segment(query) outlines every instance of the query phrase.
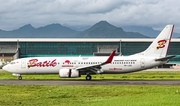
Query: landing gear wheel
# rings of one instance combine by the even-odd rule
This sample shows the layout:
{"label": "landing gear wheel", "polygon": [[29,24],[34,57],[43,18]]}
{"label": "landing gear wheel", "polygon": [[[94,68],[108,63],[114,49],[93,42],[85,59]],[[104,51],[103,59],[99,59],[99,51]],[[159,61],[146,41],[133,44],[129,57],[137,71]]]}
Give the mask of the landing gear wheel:
{"label": "landing gear wheel", "polygon": [[21,80],[22,80],[22,76],[18,76],[18,79]]}
{"label": "landing gear wheel", "polygon": [[91,80],[92,76],[91,78],[91,75],[87,75],[86,78],[86,80]]}

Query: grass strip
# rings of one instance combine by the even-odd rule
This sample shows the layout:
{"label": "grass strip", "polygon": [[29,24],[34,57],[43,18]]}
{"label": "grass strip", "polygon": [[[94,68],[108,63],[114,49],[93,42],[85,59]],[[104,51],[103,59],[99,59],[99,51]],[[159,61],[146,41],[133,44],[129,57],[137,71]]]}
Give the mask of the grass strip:
{"label": "grass strip", "polygon": [[180,103],[179,99],[180,93],[180,86],[152,86],[154,85],[146,86],[124,86],[120,85],[114,86],[107,85],[109,86],[95,86],[91,85],[87,86],[55,86],[33,85],[29,86],[21,85],[0,85],[0,94],[1,96],[0,101],[0,105],[3,106],[7,106],[5,105],[12,106],[32,106],[30,105],[37,106],[85,106],[83,105],[90,106],[101,106],[99,105],[106,106],[178,106]]}
{"label": "grass strip", "polygon": [[[167,80],[165,79],[170,80],[179,80],[180,78],[180,71],[139,71],[141,72],[137,72],[125,74],[105,74],[99,75],[101,74],[96,75],[92,75],[92,79],[95,80]],[[42,79],[51,80],[83,80],[85,79],[85,75],[83,75],[79,78],[61,78],[60,79],[59,74],[46,74],[44,75],[22,75],[23,79],[32,80],[44,80]],[[17,79],[17,76],[13,76],[12,74],[4,71],[0,71],[0,79]]]}

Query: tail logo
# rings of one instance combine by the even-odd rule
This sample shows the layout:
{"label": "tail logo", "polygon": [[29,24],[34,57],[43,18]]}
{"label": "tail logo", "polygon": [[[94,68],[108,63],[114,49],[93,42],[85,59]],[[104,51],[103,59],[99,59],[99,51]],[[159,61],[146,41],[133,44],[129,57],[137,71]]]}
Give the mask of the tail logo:
{"label": "tail logo", "polygon": [[161,48],[164,48],[165,47],[165,43],[168,41],[164,40],[160,40],[156,43],[158,43],[158,46],[156,48],[157,50]]}

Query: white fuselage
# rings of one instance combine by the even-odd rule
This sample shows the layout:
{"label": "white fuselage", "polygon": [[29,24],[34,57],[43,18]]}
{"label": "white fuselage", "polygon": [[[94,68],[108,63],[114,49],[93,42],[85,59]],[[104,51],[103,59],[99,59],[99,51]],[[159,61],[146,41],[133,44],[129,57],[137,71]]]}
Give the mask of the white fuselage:
{"label": "white fuselage", "polygon": [[[24,58],[18,59],[13,61],[7,65],[3,67],[3,68],[12,73],[17,74],[58,74],[60,69],[66,68],[67,69],[75,69],[79,67],[95,65],[96,64],[100,64],[105,61],[109,57],[99,57],[96,56],[92,57],[42,57]],[[141,57],[131,56],[127,57],[123,56],[115,56],[112,62],[108,64],[101,66],[101,73],[103,74],[110,73],[108,74],[121,73],[128,73],[142,70],[150,68],[166,63],[168,61],[155,61],[155,57]]]}

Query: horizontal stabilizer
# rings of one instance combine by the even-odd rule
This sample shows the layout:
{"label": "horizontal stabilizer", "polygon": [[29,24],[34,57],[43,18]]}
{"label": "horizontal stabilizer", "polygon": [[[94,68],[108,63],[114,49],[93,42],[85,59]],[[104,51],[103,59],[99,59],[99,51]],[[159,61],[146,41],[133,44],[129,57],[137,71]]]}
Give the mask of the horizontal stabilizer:
{"label": "horizontal stabilizer", "polygon": [[174,56],[169,56],[161,58],[155,59],[155,61],[166,61],[172,58],[176,57],[176,55],[172,55]]}

